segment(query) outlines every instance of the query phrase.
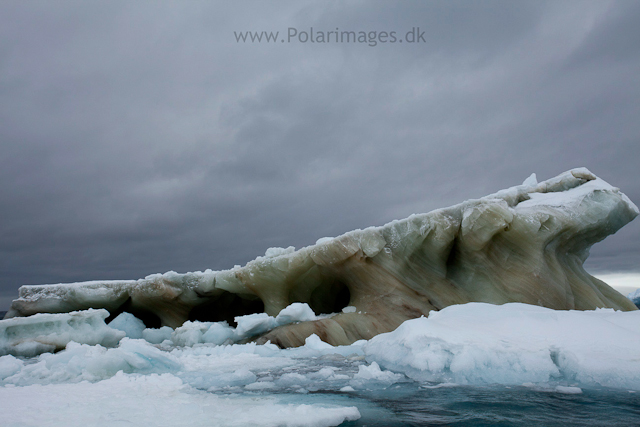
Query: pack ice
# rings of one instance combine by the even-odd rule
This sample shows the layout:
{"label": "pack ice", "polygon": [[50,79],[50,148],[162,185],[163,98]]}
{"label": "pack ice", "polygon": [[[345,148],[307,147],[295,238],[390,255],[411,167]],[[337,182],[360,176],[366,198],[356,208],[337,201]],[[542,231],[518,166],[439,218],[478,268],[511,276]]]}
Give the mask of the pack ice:
{"label": "pack ice", "polygon": [[[316,244],[299,250],[274,248],[244,266],[222,271],[154,274],[143,279],[126,281],[97,281],[69,284],[22,286],[5,318],[14,318],[41,313],[61,313],[92,308],[109,310],[112,318],[123,312],[131,313],[144,322],[147,328],[178,328],[188,321],[235,324],[235,318],[254,314],[258,326],[238,325],[233,332],[221,327],[204,331],[222,343],[244,334],[260,343],[272,342],[282,348],[301,346],[312,333],[331,345],[346,345],[394,330],[404,322],[456,304],[475,302],[498,304],[517,302],[564,310],[589,310],[606,307],[618,310],[637,310],[633,303],[603,282],[589,275],[582,267],[591,246],[619,229],[639,214],[638,209],[622,192],[581,167],[539,183],[533,174],[522,184],[476,200],[391,222],[383,226],[352,231],[338,237],[320,239]],[[284,324],[270,321],[293,303],[307,303],[314,315]],[[146,332],[152,340],[165,340],[169,330]]]}

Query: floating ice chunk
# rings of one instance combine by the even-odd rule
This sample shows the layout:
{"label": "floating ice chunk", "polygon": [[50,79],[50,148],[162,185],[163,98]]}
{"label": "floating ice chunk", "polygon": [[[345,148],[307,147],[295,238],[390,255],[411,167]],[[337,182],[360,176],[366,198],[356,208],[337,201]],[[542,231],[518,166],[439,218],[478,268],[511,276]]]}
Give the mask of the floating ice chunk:
{"label": "floating ice chunk", "polygon": [[232,342],[235,335],[235,332],[233,328],[229,326],[227,322],[217,322],[212,324],[207,331],[203,334],[202,338],[203,342],[208,343],[212,343],[218,345],[226,344]]}
{"label": "floating ice chunk", "polygon": [[343,314],[344,313],[355,313],[357,309],[356,308],[355,306],[347,306],[342,309]]}
{"label": "floating ice chunk", "polygon": [[192,346],[196,344],[204,342],[203,337],[212,324],[211,322],[187,321],[180,327],[175,329],[171,335],[171,339],[176,346]]}
{"label": "floating ice chunk", "polygon": [[555,389],[556,392],[566,394],[580,394],[582,393],[582,389],[578,387],[566,386],[556,386]]}
{"label": "floating ice chunk", "polygon": [[248,337],[258,335],[268,331],[278,326],[275,318],[265,313],[258,313],[249,315],[235,317],[234,319],[237,323],[236,334],[241,337]]}
{"label": "floating ice chunk", "polygon": [[255,382],[251,384],[246,385],[245,388],[247,390],[256,391],[271,390],[276,388],[276,386],[273,382],[269,381],[262,381],[258,382]]}
{"label": "floating ice chunk", "polygon": [[139,339],[143,337],[143,332],[146,327],[142,321],[134,316],[134,315],[127,312],[124,312],[120,314],[108,324],[109,327],[125,332],[127,337],[135,339]]}
{"label": "floating ice chunk", "polygon": [[334,347],[327,343],[321,340],[316,334],[311,335],[305,339],[305,348],[315,350],[321,350],[330,349],[334,348]]}
{"label": "floating ice chunk", "polygon": [[0,381],[19,372],[24,366],[24,362],[18,359],[11,355],[0,356]]}
{"label": "floating ice chunk", "polygon": [[404,375],[388,371],[382,371],[376,362],[372,362],[369,366],[361,365],[358,368],[358,373],[356,373],[350,383],[353,386],[357,388],[375,388],[386,387],[403,379]]}
{"label": "floating ice chunk", "polygon": [[276,318],[270,316],[266,313],[258,313],[249,315],[234,317],[237,324],[236,331],[236,339],[240,339],[254,336],[262,334],[276,327],[296,322],[316,320],[316,315],[307,303],[292,303],[284,309],[280,311]]}
{"label": "floating ice chunk", "polygon": [[173,329],[167,326],[165,326],[158,329],[150,328],[144,329],[142,332],[142,338],[149,342],[153,344],[160,344],[167,340],[171,340],[171,336],[174,331]]}
{"label": "floating ice chunk", "polygon": [[240,368],[230,373],[222,373],[211,376],[208,380],[208,391],[215,391],[224,388],[245,386],[253,383],[257,380],[257,376],[253,372],[246,368]]}
{"label": "floating ice chunk", "polygon": [[0,355],[10,354],[22,356],[32,357],[42,353],[63,349],[69,342],[74,341],[93,345],[98,344],[109,347],[114,346],[125,336],[124,332],[110,328],[103,322],[109,315],[108,311],[103,309],[98,310],[90,309],[89,310],[60,314],[37,314],[29,317],[8,319],[0,321]]}
{"label": "floating ice chunk", "polygon": [[276,382],[277,385],[281,387],[289,387],[297,385],[304,385],[309,384],[310,380],[307,376],[294,372],[286,373],[281,376]]}
{"label": "floating ice chunk", "polygon": [[174,345],[181,346],[192,346],[199,343],[210,343],[218,345],[228,344],[245,337],[243,334],[238,335],[235,329],[229,326],[227,322],[210,322],[188,321],[171,333],[171,339]]}
{"label": "floating ice chunk", "polygon": [[314,373],[310,375],[313,378],[325,380],[328,379],[334,375],[334,369],[327,367],[325,367]]}
{"label": "floating ice chunk", "polygon": [[304,303],[293,303],[281,311],[276,317],[276,321],[278,325],[284,325],[296,322],[309,321],[316,320],[317,318],[315,314],[308,304]]}

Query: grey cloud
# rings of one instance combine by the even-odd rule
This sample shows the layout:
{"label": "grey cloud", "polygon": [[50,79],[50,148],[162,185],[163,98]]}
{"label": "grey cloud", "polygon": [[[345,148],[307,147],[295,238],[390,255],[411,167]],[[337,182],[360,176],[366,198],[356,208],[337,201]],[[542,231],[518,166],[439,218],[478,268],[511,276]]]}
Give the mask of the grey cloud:
{"label": "grey cloud", "polygon": [[[214,3],[76,2],[6,3],[0,16],[0,248],[0,295],[14,295],[20,284],[94,279],[138,278],[153,272],[227,268],[254,258],[270,246],[309,245],[319,238],[449,205],[519,183],[533,171],[542,179],[583,164],[640,202],[637,178],[640,82],[633,21],[639,10],[634,3],[531,2],[298,3]],[[236,43],[232,31],[286,31],[287,27],[393,30],[424,26],[427,44],[382,46]],[[640,253],[640,222],[636,221],[593,248],[588,267],[598,270],[635,270]]]}

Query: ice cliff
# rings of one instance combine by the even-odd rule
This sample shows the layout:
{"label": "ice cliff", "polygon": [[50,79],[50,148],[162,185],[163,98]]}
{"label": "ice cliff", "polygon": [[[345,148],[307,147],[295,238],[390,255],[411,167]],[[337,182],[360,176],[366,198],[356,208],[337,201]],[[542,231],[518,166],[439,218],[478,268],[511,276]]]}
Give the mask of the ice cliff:
{"label": "ice cliff", "polygon": [[405,321],[451,305],[472,302],[499,304],[519,302],[556,309],[591,309],[606,307],[622,310],[636,310],[633,303],[603,282],[589,275],[582,267],[591,246],[619,229],[639,214],[638,208],[622,193],[585,169],[580,167],[538,184],[533,174],[522,184],[476,200],[391,222],[383,226],[352,231],[338,237],[320,239],[316,244],[299,250],[274,248],[244,266],[222,271],[154,274],[138,281],[98,281],[54,285],[22,286],[6,318],[98,308],[107,308],[113,317],[125,311],[134,314],[150,327],[169,326],[175,328],[189,320],[234,322],[234,317],[262,312],[274,317],[293,302],[307,303],[316,314],[336,314],[276,327],[256,338],[259,343],[270,341],[282,347],[301,346],[312,333],[332,345],[344,345],[393,330]]}

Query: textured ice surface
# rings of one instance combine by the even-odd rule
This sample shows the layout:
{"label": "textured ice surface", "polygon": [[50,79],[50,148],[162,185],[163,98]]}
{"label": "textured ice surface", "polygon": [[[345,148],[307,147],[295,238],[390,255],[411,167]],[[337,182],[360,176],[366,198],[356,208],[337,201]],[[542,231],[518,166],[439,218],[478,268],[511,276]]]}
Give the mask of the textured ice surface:
{"label": "textured ice surface", "polygon": [[[23,286],[6,317],[25,316],[39,312],[56,312],[103,307],[115,314],[128,310],[142,319],[157,319],[160,324],[177,328],[190,319],[211,322],[225,321],[230,324],[240,317],[235,333],[246,337],[264,334],[257,340],[262,343],[269,341],[281,347],[301,346],[312,333],[335,345],[343,345],[393,330],[406,320],[419,317],[452,305],[475,301],[497,304],[520,302],[556,309],[590,309],[608,307],[623,310],[637,310],[629,300],[600,280],[589,275],[582,267],[591,246],[619,229],[638,215],[638,209],[625,195],[584,168],[579,168],[538,183],[534,175],[521,184],[485,197],[390,223],[383,226],[351,231],[341,236],[321,239],[314,245],[297,250],[293,248],[269,248],[265,254],[244,266],[222,271],[155,274],[139,280],[32,286]],[[208,339],[218,343],[231,339],[220,325],[207,335],[203,325],[187,324],[182,337],[184,343],[204,342]],[[292,303],[306,303],[312,309],[301,322],[281,326],[275,316]]]}
{"label": "textured ice surface", "polygon": [[63,349],[70,341],[77,341],[89,344],[101,344],[105,346],[114,346],[125,334],[106,325],[104,321],[110,314],[105,310],[91,310],[61,314],[39,314],[24,318],[15,318],[0,321],[0,355],[10,354],[29,357],[45,352]]}

